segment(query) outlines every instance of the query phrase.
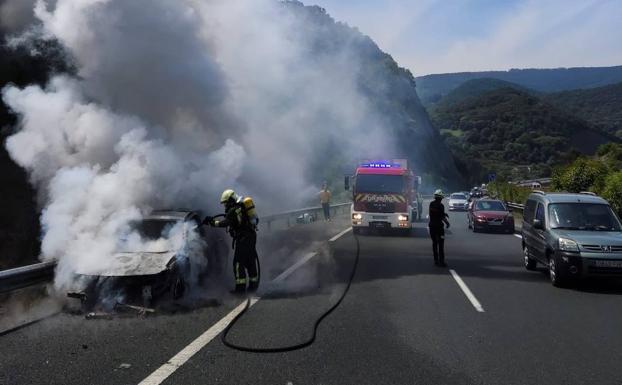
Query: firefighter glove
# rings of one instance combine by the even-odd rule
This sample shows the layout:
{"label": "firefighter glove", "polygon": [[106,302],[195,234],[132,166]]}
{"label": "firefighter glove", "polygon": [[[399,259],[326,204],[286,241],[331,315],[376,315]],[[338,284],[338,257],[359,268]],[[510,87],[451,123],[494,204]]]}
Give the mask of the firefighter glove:
{"label": "firefighter glove", "polygon": [[202,223],[204,225],[214,226],[215,224],[214,217],[210,216],[206,216]]}

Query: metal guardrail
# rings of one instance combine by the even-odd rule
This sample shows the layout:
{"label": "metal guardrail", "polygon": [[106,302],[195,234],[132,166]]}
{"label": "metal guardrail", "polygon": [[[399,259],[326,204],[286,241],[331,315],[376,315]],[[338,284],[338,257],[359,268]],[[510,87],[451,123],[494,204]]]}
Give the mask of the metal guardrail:
{"label": "metal guardrail", "polygon": [[0,293],[4,293],[45,282],[51,281],[54,276],[54,272],[56,265],[56,261],[49,261],[6,270],[0,271]]}
{"label": "metal guardrail", "polygon": [[515,209],[524,210],[524,206],[525,205],[516,203],[510,202],[506,202],[506,205],[511,208]]}
{"label": "metal guardrail", "polygon": [[[54,261],[49,261],[0,271],[0,294],[51,281],[54,277],[54,273],[57,263]],[[296,218],[307,213],[317,216],[322,215],[323,211],[322,207],[310,207],[266,216],[261,218],[260,224],[265,224],[270,228],[275,221],[283,221],[287,223],[287,227],[290,227],[292,223],[296,223]],[[331,205],[331,215],[336,214],[340,211],[349,211],[350,203],[342,203],[340,204]]]}
{"label": "metal guardrail", "polygon": [[[260,217],[260,226],[262,223],[267,225],[268,229],[272,228],[274,222],[279,221],[285,221],[287,226],[290,227],[292,223],[296,223],[296,219],[300,216],[306,214],[312,215],[316,219],[323,215],[323,208],[319,206],[304,208]],[[352,203],[350,202],[332,205],[330,206],[331,216],[340,212],[348,211]]]}

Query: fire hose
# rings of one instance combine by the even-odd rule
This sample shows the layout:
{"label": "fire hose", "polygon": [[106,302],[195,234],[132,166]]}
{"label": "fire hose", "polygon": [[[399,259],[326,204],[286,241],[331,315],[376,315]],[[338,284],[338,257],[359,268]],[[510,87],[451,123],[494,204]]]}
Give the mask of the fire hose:
{"label": "fire hose", "polygon": [[228,341],[227,336],[238,320],[244,316],[251,306],[251,297],[247,298],[245,307],[228,325],[221,336],[221,339],[224,345],[232,349],[245,352],[258,353],[279,353],[297,350],[305,348],[313,344],[316,340],[317,330],[319,326],[325,318],[338,308],[346,296],[350,288],[356,273],[359,260],[360,250],[360,246],[358,236],[354,235],[356,242],[356,253],[354,263],[345,288],[340,297],[329,309],[322,313],[320,317],[315,320],[311,337],[304,342],[292,345],[279,347],[257,348],[239,345]]}

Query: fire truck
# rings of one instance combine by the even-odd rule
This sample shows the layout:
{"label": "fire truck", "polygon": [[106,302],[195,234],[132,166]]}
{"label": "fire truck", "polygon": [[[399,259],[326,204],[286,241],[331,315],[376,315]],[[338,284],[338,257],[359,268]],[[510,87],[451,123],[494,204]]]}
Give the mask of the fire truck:
{"label": "fire truck", "polygon": [[422,206],[420,196],[417,191],[421,181],[420,177],[414,175],[413,171],[408,168],[407,159],[394,159],[379,161],[362,161],[358,166],[354,175],[345,177],[345,190],[352,190],[353,203],[351,209],[351,219],[354,232],[359,233],[363,228],[382,229],[398,229],[408,233],[415,222],[420,219]]}

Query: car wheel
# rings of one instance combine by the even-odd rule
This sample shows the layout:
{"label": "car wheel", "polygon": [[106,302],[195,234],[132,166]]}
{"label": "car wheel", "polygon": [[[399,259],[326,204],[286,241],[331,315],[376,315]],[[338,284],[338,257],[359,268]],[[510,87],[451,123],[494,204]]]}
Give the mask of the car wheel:
{"label": "car wheel", "polygon": [[526,245],[523,246],[524,264],[526,269],[532,271],[536,270],[537,265],[537,261],[530,256],[529,253],[528,249]]}
{"label": "car wheel", "polygon": [[563,287],[567,284],[567,280],[562,271],[558,258],[551,254],[548,261],[549,267],[549,277],[551,282],[553,286],[558,287]]}
{"label": "car wheel", "polygon": [[182,275],[180,274],[179,270],[175,270],[171,282],[171,293],[174,300],[180,299],[184,294],[186,289],[186,285]]}

